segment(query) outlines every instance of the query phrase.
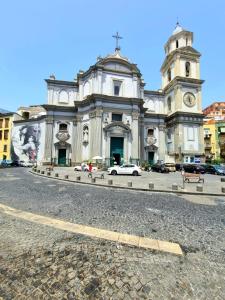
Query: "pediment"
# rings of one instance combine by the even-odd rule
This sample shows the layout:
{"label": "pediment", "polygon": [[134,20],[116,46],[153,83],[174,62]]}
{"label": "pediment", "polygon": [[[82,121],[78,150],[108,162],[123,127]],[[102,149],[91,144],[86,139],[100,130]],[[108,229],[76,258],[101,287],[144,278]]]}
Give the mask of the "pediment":
{"label": "pediment", "polygon": [[126,64],[126,65],[116,61],[109,61],[105,63],[104,66],[107,70],[108,69],[117,71],[130,72],[132,71],[130,66]]}
{"label": "pediment", "polygon": [[121,122],[117,121],[119,122],[113,122],[106,126],[105,125],[104,131],[107,131],[117,133],[121,133],[130,132],[131,130],[129,126],[124,124],[125,123]]}

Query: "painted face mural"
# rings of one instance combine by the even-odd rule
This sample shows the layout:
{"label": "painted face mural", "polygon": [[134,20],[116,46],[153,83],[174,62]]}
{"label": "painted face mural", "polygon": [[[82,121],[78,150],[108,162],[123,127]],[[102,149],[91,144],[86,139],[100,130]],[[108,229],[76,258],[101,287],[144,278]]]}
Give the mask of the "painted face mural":
{"label": "painted face mural", "polygon": [[12,136],[12,160],[15,160],[36,162],[40,143],[40,139],[41,131],[39,123],[34,125],[25,125],[15,128],[15,129]]}

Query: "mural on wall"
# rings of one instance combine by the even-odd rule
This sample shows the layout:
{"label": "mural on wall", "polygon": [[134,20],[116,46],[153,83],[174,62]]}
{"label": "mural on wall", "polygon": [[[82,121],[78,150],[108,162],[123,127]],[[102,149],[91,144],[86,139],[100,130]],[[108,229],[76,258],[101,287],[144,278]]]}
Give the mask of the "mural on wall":
{"label": "mural on wall", "polygon": [[40,142],[41,131],[40,124],[35,124],[31,125],[23,125],[19,127],[15,127],[14,129],[15,129],[12,136],[12,150],[11,152],[12,160],[16,161],[20,160],[21,161],[27,161],[36,162],[37,160],[38,153]]}

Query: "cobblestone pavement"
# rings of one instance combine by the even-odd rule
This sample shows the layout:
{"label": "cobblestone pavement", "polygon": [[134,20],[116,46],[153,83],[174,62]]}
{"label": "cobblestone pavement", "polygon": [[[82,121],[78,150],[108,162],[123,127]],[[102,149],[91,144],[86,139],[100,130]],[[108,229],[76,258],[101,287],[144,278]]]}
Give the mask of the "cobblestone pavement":
{"label": "cobblestone pavement", "polygon": [[152,238],[177,242],[182,246],[185,255],[181,257],[165,254],[72,234],[5,215],[0,213],[0,296],[4,299],[211,299],[225,299],[225,201],[223,197],[216,198],[202,197],[200,205],[196,198],[190,199],[168,194],[148,193],[100,188],[60,182],[28,174],[25,169],[7,169],[0,172],[0,202],[16,208],[73,222],[92,225],[96,227],[145,236]]}

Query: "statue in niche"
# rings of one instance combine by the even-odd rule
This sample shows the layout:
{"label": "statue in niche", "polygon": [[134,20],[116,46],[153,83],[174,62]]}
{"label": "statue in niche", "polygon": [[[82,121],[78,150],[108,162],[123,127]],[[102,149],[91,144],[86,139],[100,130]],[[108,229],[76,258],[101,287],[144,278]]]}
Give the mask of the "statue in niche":
{"label": "statue in niche", "polygon": [[86,143],[87,144],[89,140],[89,130],[88,126],[84,126],[83,129],[83,143]]}

